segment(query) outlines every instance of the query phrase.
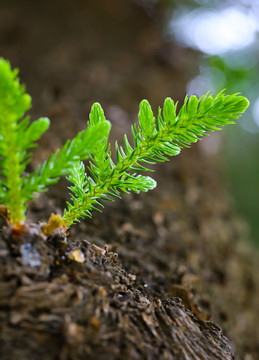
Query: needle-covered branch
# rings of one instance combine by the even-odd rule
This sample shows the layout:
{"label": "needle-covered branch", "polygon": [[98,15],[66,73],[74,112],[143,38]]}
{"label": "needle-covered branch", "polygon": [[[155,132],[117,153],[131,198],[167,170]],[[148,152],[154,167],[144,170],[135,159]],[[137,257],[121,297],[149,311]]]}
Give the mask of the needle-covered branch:
{"label": "needle-covered branch", "polygon": [[[212,131],[221,129],[224,125],[231,124],[244,112],[249,103],[247,99],[237,94],[228,96],[221,92],[214,97],[207,94],[199,99],[194,96],[187,96],[177,116],[177,104],[170,98],[166,99],[162,110],[159,108],[157,120],[154,116],[148,101],[144,100],[140,103],[139,116],[139,124],[132,126],[132,143],[124,135],[124,146],[119,146],[116,141],[116,163],[112,159],[108,138],[111,124],[106,120],[101,106],[97,103],[93,105],[85,130],[80,132],[72,140],[68,140],[62,148],[55,151],[42,165],[38,165],[32,174],[25,173],[27,165],[31,160],[31,148],[36,147],[35,143],[48,128],[50,123],[46,117],[33,122],[25,114],[31,107],[31,97],[25,93],[25,87],[19,83],[18,70],[12,70],[8,61],[0,58],[0,204],[6,208],[11,225],[15,225],[25,221],[25,214],[28,201],[34,198],[37,193],[45,191],[48,186],[58,181],[61,176],[67,176],[72,185],[69,189],[71,193],[71,202],[67,204],[67,208],[62,219],[58,216],[53,215],[45,233],[49,232],[61,223],[67,228],[84,217],[90,217],[92,210],[102,207],[100,200],[110,200],[120,197],[120,192],[128,193],[132,191],[136,193],[153,189],[156,185],[155,180],[148,176],[137,174],[141,171],[150,171],[146,164],[152,164],[168,160],[168,157],[178,155],[183,147],[187,147]],[[90,159],[87,176],[82,160]]]}
{"label": "needle-covered branch", "polygon": [[[177,106],[172,99],[167,98],[164,103],[163,110],[159,109],[157,121],[147,100],[143,100],[140,105],[139,114],[139,124],[132,126],[133,145],[131,145],[126,135],[124,137],[124,148],[116,143],[116,164],[112,161],[110,147],[107,138],[96,148],[91,156],[91,162],[88,168],[89,176],[85,173],[84,165],[79,162],[70,173],[68,179],[74,186],[70,187],[72,203],[68,203],[68,208],[64,213],[64,221],[67,227],[78,221],[81,217],[90,217],[93,209],[99,210],[98,206],[102,206],[99,201],[103,199],[111,200],[111,197],[120,197],[119,192],[136,192],[152,190],[156,186],[156,182],[148,176],[136,175],[136,172],[151,170],[144,165],[168,160],[167,157],[178,155],[183,147],[187,147],[209,133],[220,129],[225,125],[232,124],[245,110],[248,106],[248,100],[238,94],[230,95],[225,95],[223,91],[214,97],[207,94],[199,99],[195,96],[187,97],[177,116]],[[98,119],[104,119],[104,114],[99,104],[94,104],[90,117],[94,124],[98,124]]]}
{"label": "needle-covered branch", "polygon": [[30,174],[25,174],[26,166],[31,160],[31,154],[30,149],[36,146],[35,142],[48,129],[50,122],[46,117],[30,123],[28,116],[24,116],[27,111],[31,108],[31,99],[29,95],[25,93],[25,87],[19,83],[18,70],[12,70],[8,62],[0,57],[0,202],[7,207],[10,215],[10,223],[15,224],[25,220],[25,213],[27,206],[27,202],[36,196],[36,193],[45,191],[47,186],[58,181],[61,176],[67,175],[73,166],[75,161],[87,159],[101,141],[108,136],[110,129],[110,122],[99,118],[97,125],[93,126],[88,122],[86,129],[78,134],[74,139],[68,140],[62,149],[57,151],[48,158],[42,165],[38,165],[34,173]]}

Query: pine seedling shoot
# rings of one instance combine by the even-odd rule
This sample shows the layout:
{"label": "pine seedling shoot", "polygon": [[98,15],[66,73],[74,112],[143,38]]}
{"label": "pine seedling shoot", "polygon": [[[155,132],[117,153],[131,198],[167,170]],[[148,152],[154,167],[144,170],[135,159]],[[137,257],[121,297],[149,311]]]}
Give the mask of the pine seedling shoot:
{"label": "pine seedling shoot", "polygon": [[[151,190],[156,187],[156,181],[150,177],[139,173],[149,170],[148,165],[166,161],[172,156],[178,155],[183,147],[188,147],[213,131],[220,130],[224,125],[233,124],[248,107],[249,101],[239,94],[227,95],[222,91],[215,96],[207,94],[199,98],[187,95],[181,108],[177,112],[177,104],[170,98],[165,99],[163,107],[158,109],[158,116],[155,118],[148,100],[141,101],[139,108],[138,123],[133,125],[131,138],[124,134],[124,146],[119,146],[116,141],[116,160],[112,159],[109,141],[110,123],[105,117],[102,107],[97,103],[93,104],[85,130],[78,133],[72,140],[68,140],[61,149],[57,150],[31,173],[27,173],[27,166],[31,160],[31,149],[36,146],[36,142],[48,129],[50,122],[48,118],[41,118],[32,122],[26,113],[31,107],[31,98],[25,91],[25,86],[20,84],[17,69],[12,70],[9,62],[0,57],[0,196],[1,212],[4,213],[9,226],[13,228],[18,227],[26,222],[26,211],[29,201],[37,197],[39,193],[46,191],[49,186],[55,183],[64,175],[71,184],[69,188],[71,198],[62,216],[52,214],[48,223],[44,225],[43,230],[49,236],[55,229],[62,226],[66,230],[82,218],[91,217],[93,210],[100,210],[103,206],[103,200],[112,200],[120,197],[120,193],[138,192]],[[85,169],[84,160],[89,160],[89,166]]]}

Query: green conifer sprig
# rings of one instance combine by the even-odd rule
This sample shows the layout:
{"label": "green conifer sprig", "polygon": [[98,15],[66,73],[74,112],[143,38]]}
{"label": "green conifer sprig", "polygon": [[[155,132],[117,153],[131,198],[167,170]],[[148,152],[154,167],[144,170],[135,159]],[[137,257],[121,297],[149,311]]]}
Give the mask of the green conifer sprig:
{"label": "green conifer sprig", "polygon": [[[152,164],[163,161],[168,161],[167,157],[177,155],[183,147],[187,147],[209,133],[220,129],[225,125],[232,124],[245,110],[249,104],[248,100],[238,94],[225,95],[223,91],[214,97],[208,94],[198,99],[196,96],[186,97],[177,117],[177,106],[172,99],[168,98],[164,101],[163,111],[159,109],[157,121],[154,116],[150,105],[146,99],[140,103],[139,116],[139,125],[132,125],[133,145],[130,144],[126,135],[124,137],[124,148],[116,143],[116,152],[117,164],[115,165],[111,157],[110,145],[107,137],[93,152],[88,170],[91,176],[86,176],[83,164],[79,162],[70,173],[68,179],[74,186],[70,187],[72,203],[67,204],[68,208],[64,213],[64,223],[69,227],[83,217],[90,217],[93,209],[101,210],[97,207],[102,205],[99,200],[111,200],[111,196],[120,198],[119,191],[126,192],[132,191],[136,193],[153,189],[156,185],[155,181],[147,176],[136,175],[135,171],[151,171],[144,164]],[[97,124],[100,119],[105,120],[103,110],[99,104],[94,104],[90,116],[90,123]]]}
{"label": "green conifer sprig", "polygon": [[30,123],[29,117],[24,115],[31,107],[31,97],[25,93],[25,87],[19,83],[18,70],[12,70],[8,61],[0,58],[0,200],[9,210],[11,223],[15,224],[25,220],[25,213],[28,201],[36,196],[36,192],[40,192],[45,191],[47,186],[56,182],[61,176],[66,175],[73,166],[75,161],[79,159],[83,160],[88,158],[98,143],[108,136],[110,128],[110,122],[99,120],[95,127],[89,126],[72,140],[68,140],[62,149],[55,152],[42,166],[38,166],[33,174],[25,174],[24,172],[31,159],[31,154],[30,149],[36,146],[35,143],[40,137],[49,127],[49,119],[43,118]]}
{"label": "green conifer sprig", "polygon": [[17,76],[18,70],[11,71],[10,64],[2,59],[0,60],[0,142],[1,190],[1,202],[6,204],[12,216],[14,222],[24,218],[24,206],[21,192],[22,186],[22,174],[27,164],[30,160],[31,154],[28,150],[35,146],[35,141],[39,139],[42,134],[46,131],[49,125],[49,120],[46,118],[42,118],[29,125],[29,118],[24,116],[25,112],[31,108],[31,99],[29,95],[25,93],[25,87],[20,85]]}
{"label": "green conifer sprig", "polygon": [[[124,146],[119,146],[116,141],[116,163],[112,160],[110,146],[108,139],[111,124],[106,120],[101,106],[97,103],[92,107],[86,129],[77,134],[72,140],[68,140],[62,148],[55,151],[42,165],[38,165],[32,174],[25,173],[27,165],[31,160],[31,148],[36,147],[35,143],[49,127],[49,119],[41,118],[31,123],[25,114],[31,107],[31,97],[25,93],[25,87],[19,83],[17,70],[12,70],[8,61],[0,58],[0,204],[7,207],[11,225],[19,224],[24,221],[28,201],[35,197],[37,193],[45,191],[48,186],[58,181],[60,177],[65,175],[72,184],[69,188],[71,192],[71,201],[64,212],[63,219],[59,216],[53,214],[43,231],[48,235],[57,228],[64,225],[68,228],[82,217],[90,217],[93,210],[99,210],[103,206],[99,200],[111,200],[120,197],[120,192],[128,193],[132,191],[136,193],[153,189],[157,182],[150,177],[138,174],[139,171],[151,171],[146,164],[153,164],[167,160],[168,156],[176,156],[185,147],[213,131],[221,129],[224,125],[231,124],[244,112],[249,103],[247,99],[237,94],[228,96],[222,92],[214,97],[208,94],[199,99],[194,96],[187,97],[177,116],[177,103],[168,97],[164,103],[163,110],[159,109],[157,120],[154,116],[148,101],[144,100],[140,103],[139,116],[139,124],[132,126],[132,139],[131,144],[125,134],[124,139]],[[84,165],[81,161],[90,158],[90,164],[86,174]]]}

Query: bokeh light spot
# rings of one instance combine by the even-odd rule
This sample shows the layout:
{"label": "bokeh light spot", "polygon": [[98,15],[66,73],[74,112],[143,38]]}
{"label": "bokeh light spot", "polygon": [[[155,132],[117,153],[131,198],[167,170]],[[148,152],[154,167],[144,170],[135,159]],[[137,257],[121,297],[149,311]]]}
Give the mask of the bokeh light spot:
{"label": "bokeh light spot", "polygon": [[173,19],[170,26],[170,32],[175,34],[178,40],[185,45],[193,47],[211,55],[222,54],[226,52],[241,49],[252,44],[255,39],[257,30],[257,22],[252,12],[241,6],[230,6],[226,8],[216,11],[200,9],[187,14],[184,11],[181,16]]}

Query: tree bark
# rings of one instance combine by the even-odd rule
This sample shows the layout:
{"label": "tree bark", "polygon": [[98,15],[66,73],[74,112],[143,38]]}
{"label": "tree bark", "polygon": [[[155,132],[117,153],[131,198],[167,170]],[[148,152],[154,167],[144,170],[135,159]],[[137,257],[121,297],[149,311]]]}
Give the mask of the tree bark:
{"label": "tree bark", "polygon": [[[26,243],[26,247],[22,246],[21,255],[14,257],[6,245],[6,241],[1,241],[0,292],[1,303],[0,321],[1,333],[0,337],[1,359],[96,359],[204,359],[234,359],[228,339],[224,337],[219,327],[209,321],[204,321],[182,305],[182,299],[173,297],[161,299],[153,295],[151,290],[145,291],[134,275],[125,271],[118,262],[116,254],[83,241],[77,244],[71,242],[58,244],[59,239],[52,239],[52,244],[43,239],[34,237],[31,241]],[[81,253],[80,262],[71,259],[71,255],[80,249]],[[11,249],[15,248],[13,242]]]}

